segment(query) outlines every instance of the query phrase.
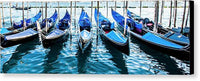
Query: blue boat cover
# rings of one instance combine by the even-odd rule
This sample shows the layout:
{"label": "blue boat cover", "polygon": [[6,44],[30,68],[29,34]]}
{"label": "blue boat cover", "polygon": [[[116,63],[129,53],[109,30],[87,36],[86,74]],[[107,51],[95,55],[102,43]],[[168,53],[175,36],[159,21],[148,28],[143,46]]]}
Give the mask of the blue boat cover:
{"label": "blue boat cover", "polygon": [[[29,26],[36,22],[41,16],[41,9],[38,14],[31,18],[27,19],[25,19],[26,21],[26,26]],[[21,22],[17,22],[13,23],[13,27],[16,29],[23,27],[23,20],[19,21]]]}
{"label": "blue boat cover", "polygon": [[[124,27],[125,18],[121,15],[112,9],[112,15],[115,21],[123,27]],[[136,22],[132,19],[131,18],[127,18],[127,24],[126,28],[128,28],[128,26],[132,26],[130,28],[131,30],[135,29],[132,27],[134,27],[141,30],[142,28],[142,24]]]}
{"label": "blue boat cover", "polygon": [[0,34],[4,34],[9,32],[11,31],[7,30],[7,28],[0,28],[1,32],[0,30]]}
{"label": "blue boat cover", "polygon": [[112,40],[119,43],[126,43],[127,39],[122,36],[121,34],[117,33],[113,30],[106,34],[107,37]]}
{"label": "blue boat cover", "polygon": [[53,37],[58,36],[64,33],[65,32],[59,29],[56,29],[49,33],[50,34],[46,37],[50,38]]}
{"label": "blue boat cover", "polygon": [[34,30],[31,28],[28,29],[22,32],[16,34],[10,35],[5,36],[5,40],[10,40],[19,38],[23,38],[27,37],[32,36],[38,33],[38,32]]}
{"label": "blue boat cover", "polygon": [[[49,23],[55,23],[58,16],[57,10],[55,10],[54,14],[49,18],[47,18],[47,20]],[[41,28],[44,28],[46,25],[46,20],[45,22],[46,19],[43,19],[42,21]],[[48,25],[48,27],[49,27],[49,26]]]}
{"label": "blue boat cover", "polygon": [[165,46],[176,48],[183,48],[183,46],[170,42],[159,37],[149,32],[142,36],[143,40],[144,39],[152,42],[158,44]]}
{"label": "blue boat cover", "polygon": [[60,20],[59,19],[59,23],[56,25],[56,28],[63,30],[64,30],[70,27],[69,22],[70,24],[71,18],[67,10],[66,9],[66,13],[64,17]]}
{"label": "blue boat cover", "polygon": [[78,21],[80,28],[81,26],[84,30],[85,27],[90,27],[91,29],[92,25],[91,27],[91,22],[89,17],[87,13],[82,9],[81,16],[80,14],[79,23]]}
{"label": "blue boat cover", "polygon": [[179,33],[175,33],[172,35],[171,36],[172,32],[168,32],[168,33],[164,35],[164,37],[174,40],[180,41],[188,44],[190,43],[189,38]]}
{"label": "blue boat cover", "polygon": [[89,40],[91,37],[91,33],[90,35],[91,32],[86,31],[88,30],[84,30],[80,32],[81,37],[87,40]]}

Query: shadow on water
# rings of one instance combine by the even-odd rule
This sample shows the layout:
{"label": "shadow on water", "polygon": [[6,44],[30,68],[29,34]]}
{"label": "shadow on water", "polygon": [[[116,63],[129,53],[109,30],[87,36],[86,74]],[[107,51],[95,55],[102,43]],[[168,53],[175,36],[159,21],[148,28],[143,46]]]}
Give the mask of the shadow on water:
{"label": "shadow on water", "polygon": [[60,50],[61,51],[65,45],[64,41],[65,42],[66,42],[68,37],[67,35],[64,39],[63,37],[58,43],[58,41],[52,45],[47,48],[50,49],[50,50],[45,57],[45,59],[48,59],[46,60],[45,61],[43,65],[44,65],[44,71],[41,73],[53,73],[49,71],[55,70],[54,66],[54,62],[59,58],[57,57],[61,54]]}
{"label": "shadow on water", "polygon": [[21,44],[16,48],[15,53],[13,53],[11,57],[8,61],[3,64],[3,68],[2,69],[3,73],[6,73],[11,69],[16,66],[18,62],[21,58],[27,54],[29,54],[29,51],[32,50],[36,49],[36,47],[35,46],[40,44],[38,40],[39,39],[34,39],[33,41],[29,42],[28,42]]}
{"label": "shadow on water", "polygon": [[[179,67],[175,64],[177,64],[175,60],[171,58],[170,57],[170,56],[154,49],[144,44],[138,40],[134,38],[131,38],[131,42],[138,44],[139,48],[145,52],[147,54],[153,57],[150,59],[156,59],[156,60],[159,64],[160,65],[164,66],[166,68],[162,69],[168,72],[170,73],[168,74],[184,74],[184,71],[181,69],[176,67]],[[156,66],[155,68],[157,68]]]}
{"label": "shadow on water", "polygon": [[86,72],[87,64],[89,55],[90,56],[92,52],[92,49],[91,51],[92,44],[90,44],[84,52],[83,54],[81,50],[78,51],[76,55],[77,55],[78,63],[78,72],[81,74],[85,74]]}
{"label": "shadow on water", "polygon": [[115,63],[117,64],[115,66],[120,69],[119,72],[119,73],[124,74],[128,74],[128,70],[126,66],[125,59],[124,61],[123,55],[127,55],[123,53],[114,47],[108,42],[103,38],[101,37],[104,44],[105,44],[105,48],[109,50],[109,52],[112,56],[114,58],[109,59],[111,60]]}

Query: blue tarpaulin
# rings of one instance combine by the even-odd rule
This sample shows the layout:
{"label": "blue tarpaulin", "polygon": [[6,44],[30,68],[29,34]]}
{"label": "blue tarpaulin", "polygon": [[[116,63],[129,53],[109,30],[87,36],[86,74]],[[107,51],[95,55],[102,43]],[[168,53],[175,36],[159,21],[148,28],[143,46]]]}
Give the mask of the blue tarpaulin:
{"label": "blue tarpaulin", "polygon": [[170,42],[159,37],[149,32],[142,36],[143,40],[144,39],[155,43],[158,44],[165,46],[167,46],[177,48],[182,48],[184,47],[177,44]]}

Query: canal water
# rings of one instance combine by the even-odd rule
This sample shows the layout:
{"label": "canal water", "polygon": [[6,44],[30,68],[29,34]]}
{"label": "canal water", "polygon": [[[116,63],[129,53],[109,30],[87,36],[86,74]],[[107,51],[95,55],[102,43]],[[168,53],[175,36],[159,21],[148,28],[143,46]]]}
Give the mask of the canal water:
{"label": "canal water", "polygon": [[[78,49],[78,35],[76,31],[76,25],[75,21],[78,21],[81,12],[81,8],[77,8],[76,15],[75,19],[74,9],[73,7],[73,15],[72,35],[71,39],[68,35],[66,40],[63,42],[59,42],[55,44],[48,48],[44,48],[40,43],[38,38],[36,38],[32,41],[10,47],[6,48],[1,48],[0,55],[1,53],[1,59],[0,57],[1,62],[0,71],[3,73],[51,73],[56,74],[54,73],[69,74],[138,74],[156,75],[181,74],[190,74],[190,62],[178,59],[178,58],[171,56],[156,50],[148,46],[133,38],[131,38],[130,45],[130,55],[127,55],[121,52],[116,49],[111,45],[107,43],[99,36],[97,41],[96,24],[94,21],[94,16],[92,16],[93,20],[92,25],[93,38],[91,46],[89,46],[87,50],[83,53]],[[142,8],[142,17],[147,17],[153,20],[154,18],[154,8]],[[22,11],[13,9],[12,10],[12,17],[15,22],[22,20]],[[4,28],[11,27],[10,22],[9,9],[5,7],[4,11],[5,21]],[[163,25],[167,27],[169,20],[169,8],[165,8],[163,16]],[[179,7],[177,18],[177,26],[181,26],[183,9]],[[39,12],[39,8],[33,8],[27,12],[29,12],[29,18],[33,16]],[[70,12],[70,8],[60,8],[60,19],[64,16],[66,9]],[[48,8],[48,18],[52,15],[57,8]],[[129,8],[129,10],[139,15],[139,8]],[[113,23],[114,21],[111,14],[111,8],[110,7],[108,13],[108,17]],[[100,12],[106,17],[106,8],[100,8]],[[84,8],[87,13],[91,17],[91,8]],[[117,12],[123,15],[123,11],[121,8],[117,8]],[[25,18],[27,15],[25,10]],[[115,22],[116,28],[117,26]],[[93,13],[94,15],[94,8]]]}

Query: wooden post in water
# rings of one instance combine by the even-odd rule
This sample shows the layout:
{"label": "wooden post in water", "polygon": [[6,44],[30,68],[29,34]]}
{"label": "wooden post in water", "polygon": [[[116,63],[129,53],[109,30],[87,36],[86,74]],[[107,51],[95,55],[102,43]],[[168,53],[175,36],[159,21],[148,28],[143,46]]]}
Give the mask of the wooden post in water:
{"label": "wooden post in water", "polygon": [[[126,25],[127,19],[127,12],[126,14],[128,6],[128,0],[127,2],[126,0],[125,7],[124,9],[126,9],[122,11],[125,11],[124,16],[125,19],[124,24],[124,37],[126,34],[126,27],[127,23]],[[124,0],[124,2],[125,2],[125,1]]]}
{"label": "wooden post in water", "polygon": [[106,17],[107,19],[108,17],[108,1],[106,1],[107,12]]}
{"label": "wooden post in water", "polygon": [[12,3],[10,1],[9,5],[10,9],[10,21],[12,27],[12,14],[11,7]]}
{"label": "wooden post in water", "polygon": [[155,21],[154,27],[154,31],[153,29],[154,33],[157,33],[158,24],[159,14],[159,1],[156,1],[155,6],[155,12],[154,23]]}
{"label": "wooden post in water", "polygon": [[115,12],[116,10],[117,2],[115,0]]}
{"label": "wooden post in water", "polygon": [[46,27],[45,25],[46,29],[46,33],[48,31],[47,26],[48,28],[47,17],[47,1],[45,4],[45,19]]}
{"label": "wooden post in water", "polygon": [[2,24],[1,17],[1,10],[0,12],[0,28],[2,28]]}
{"label": "wooden post in water", "polygon": [[172,0],[171,0],[170,4],[171,2],[170,7],[170,14],[169,23],[169,27],[171,27],[171,23],[172,15]]}
{"label": "wooden post in water", "polygon": [[162,18],[164,10],[164,0],[162,2],[161,10],[160,19],[160,24],[162,24]]}
{"label": "wooden post in water", "polygon": [[124,16],[126,12],[124,11],[125,7],[125,0],[123,2],[123,16]]}
{"label": "wooden post in water", "polygon": [[186,19],[185,23],[185,27],[187,27],[188,19],[190,11],[190,3],[188,6],[188,10]]}
{"label": "wooden post in water", "polygon": [[186,6],[186,0],[184,2],[184,9],[182,22],[181,28],[181,32],[179,33],[183,33],[184,22],[185,18]]}
{"label": "wooden post in water", "polygon": [[59,0],[58,2],[58,20],[60,20],[60,16],[59,9],[60,5],[59,7]]}
{"label": "wooden post in water", "polygon": [[97,1],[97,10],[98,8],[97,15],[97,30],[96,28],[97,32],[97,34],[96,37],[97,35],[96,42],[96,51],[98,51],[97,47],[98,45],[98,40],[99,28],[99,1]]}
{"label": "wooden post in water", "polygon": [[93,11],[93,1],[91,1],[91,21],[92,23]]}
{"label": "wooden post in water", "polygon": [[140,1],[140,15],[141,17],[142,5],[142,1]]}
{"label": "wooden post in water", "polygon": [[70,14],[71,18],[70,23],[70,33],[72,36],[72,1],[70,1]]}
{"label": "wooden post in water", "polygon": [[23,12],[22,10],[23,20],[23,25],[24,31],[26,26],[26,21],[24,17],[24,1],[22,2],[22,6]]}
{"label": "wooden post in water", "polygon": [[[28,13],[29,14],[28,10],[27,9],[27,20],[29,17]],[[27,1],[27,8],[29,8],[29,5],[28,7],[29,3]]]}
{"label": "wooden post in water", "polygon": [[75,25],[74,26],[76,27],[76,2],[75,0],[75,4],[74,13],[74,23]]}
{"label": "wooden post in water", "polygon": [[41,3],[42,13],[41,11],[42,18],[43,20],[43,2],[41,2]]}
{"label": "wooden post in water", "polygon": [[177,10],[177,0],[175,0],[174,6],[175,4],[174,13],[174,27],[176,27],[176,22]]}
{"label": "wooden post in water", "polygon": [[5,24],[4,17],[4,8],[3,10],[4,6],[3,8],[3,2],[1,3],[2,5],[2,14],[3,20],[3,24]]}

